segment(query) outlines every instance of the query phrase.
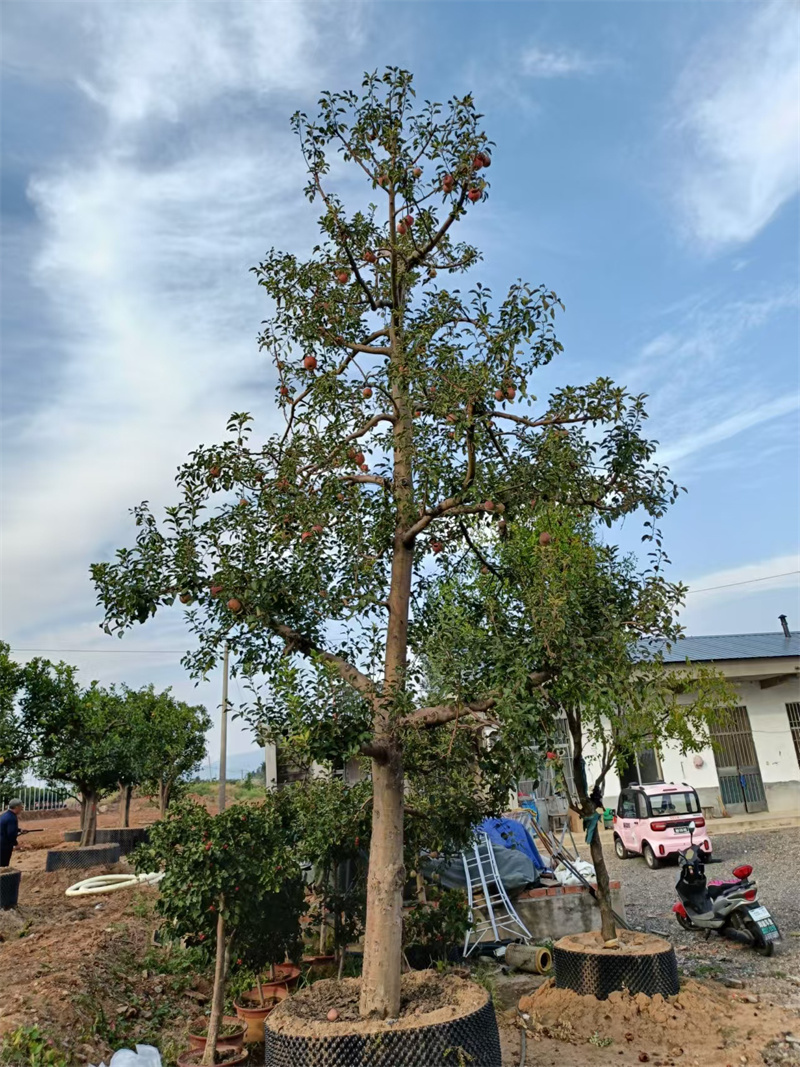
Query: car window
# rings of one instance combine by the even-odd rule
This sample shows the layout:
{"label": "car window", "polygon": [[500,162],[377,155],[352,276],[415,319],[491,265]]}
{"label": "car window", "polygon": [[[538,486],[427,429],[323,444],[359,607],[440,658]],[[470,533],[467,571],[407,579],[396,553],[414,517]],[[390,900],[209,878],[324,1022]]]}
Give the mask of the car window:
{"label": "car window", "polygon": [[649,797],[651,811],[654,816],[663,816],[694,814],[699,814],[701,809],[696,792],[688,792],[656,794]]}
{"label": "car window", "polygon": [[639,818],[648,818],[647,799],[645,795],[641,793],[636,793],[637,812]]}
{"label": "car window", "polygon": [[627,793],[623,793],[620,797],[619,801],[618,814],[624,818],[636,818],[636,813],[635,805],[632,794]]}

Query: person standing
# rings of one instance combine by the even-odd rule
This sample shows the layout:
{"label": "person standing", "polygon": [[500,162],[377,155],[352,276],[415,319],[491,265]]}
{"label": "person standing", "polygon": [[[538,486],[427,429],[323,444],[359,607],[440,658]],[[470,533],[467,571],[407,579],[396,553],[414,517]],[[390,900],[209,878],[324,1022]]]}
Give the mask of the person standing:
{"label": "person standing", "polygon": [[9,866],[13,850],[17,845],[18,839],[21,833],[18,818],[24,807],[22,801],[17,798],[13,798],[9,801],[8,808],[0,818],[0,868]]}

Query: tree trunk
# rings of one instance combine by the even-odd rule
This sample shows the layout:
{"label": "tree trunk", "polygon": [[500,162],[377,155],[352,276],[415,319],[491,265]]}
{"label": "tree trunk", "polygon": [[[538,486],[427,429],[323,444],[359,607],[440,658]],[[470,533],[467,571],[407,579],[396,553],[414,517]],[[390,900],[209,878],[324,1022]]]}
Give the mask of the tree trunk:
{"label": "tree trunk", "polygon": [[601,927],[602,935],[605,941],[614,939],[617,935],[612,906],[608,872],[605,862],[600,834],[599,823],[593,835],[590,845],[592,861],[595,869],[597,890],[597,899],[601,915]]}
{"label": "tree trunk", "polygon": [[93,846],[96,842],[97,816],[97,792],[89,790],[83,793],[82,802],[85,806],[79,847]]}
{"label": "tree trunk", "polygon": [[119,801],[120,809],[120,828],[129,828],[130,822],[130,809],[132,794],[132,785],[120,784],[120,797]]}
{"label": "tree trunk", "polygon": [[229,963],[230,951],[225,935],[225,925],[223,915],[224,899],[220,898],[217,922],[215,968],[212,1001],[206,1045],[202,1059],[202,1067],[209,1067],[214,1064],[216,1055],[218,1036],[223,1014],[225,985]]}
{"label": "tree trunk", "polygon": [[[402,754],[396,730],[396,698],[405,686],[407,631],[413,564],[413,548],[404,545],[398,529],[395,540],[390,591],[383,700],[377,706],[374,727],[374,742],[386,749],[387,757],[372,761],[373,800],[372,826],[367,891],[367,910],[359,1013],[362,1017],[397,1018],[400,1008],[400,981],[402,969],[402,896],[405,879],[403,847],[404,787]],[[395,481],[410,484],[408,468],[395,458]],[[404,515],[400,509],[401,525]]]}
{"label": "tree trunk", "polygon": [[159,804],[162,817],[166,814],[169,804],[172,788],[172,782],[169,780],[165,780],[161,779],[159,783]]}
{"label": "tree trunk", "polygon": [[87,808],[85,792],[80,791],[80,829],[82,833],[86,820]]}
{"label": "tree trunk", "polygon": [[[590,846],[592,862],[595,869],[597,901],[601,916],[601,930],[604,941],[608,941],[616,938],[617,932],[612,910],[608,873],[604,858],[600,836],[600,824],[595,827]],[[573,776],[578,800],[578,812],[585,820],[596,813],[594,804],[589,794],[583,757],[582,734],[582,724],[580,713],[567,711],[567,717],[572,743]]]}

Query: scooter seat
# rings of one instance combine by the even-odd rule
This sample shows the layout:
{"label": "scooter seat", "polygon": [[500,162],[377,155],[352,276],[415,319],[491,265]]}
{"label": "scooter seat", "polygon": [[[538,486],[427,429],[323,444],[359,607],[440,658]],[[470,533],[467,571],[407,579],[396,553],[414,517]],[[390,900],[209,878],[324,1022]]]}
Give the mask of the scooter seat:
{"label": "scooter seat", "polygon": [[714,900],[721,895],[724,891],[737,884],[735,881],[718,881],[709,883],[707,887],[708,895],[710,899]]}

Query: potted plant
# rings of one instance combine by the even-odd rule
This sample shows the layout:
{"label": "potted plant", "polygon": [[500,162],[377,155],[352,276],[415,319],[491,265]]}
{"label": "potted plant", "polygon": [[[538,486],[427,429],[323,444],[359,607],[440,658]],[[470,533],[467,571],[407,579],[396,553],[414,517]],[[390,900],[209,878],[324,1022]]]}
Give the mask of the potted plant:
{"label": "potted plant", "polygon": [[[263,1041],[263,1021],[269,1013],[297,981],[301,970],[295,963],[285,961],[299,958],[302,950],[300,919],[306,907],[302,878],[296,868],[294,873],[290,873],[279,890],[262,896],[258,908],[249,909],[237,931],[236,948],[237,953],[236,964],[249,969],[255,976],[253,987],[240,992],[234,1000],[234,1008],[238,1018],[247,1024],[247,1041]],[[265,970],[269,979],[264,982]]]}
{"label": "potted plant", "polygon": [[[222,1021],[218,1031],[218,1049],[220,1044],[233,1047],[243,1047],[247,1025],[234,1016],[223,1015]],[[197,1019],[191,1024],[188,1036],[190,1050],[204,1050],[207,1043],[210,1017],[204,1016]]]}
{"label": "potted plant", "polygon": [[319,952],[305,956],[305,962],[318,967],[333,963],[342,972],[347,944],[351,942],[363,926],[366,882],[365,857],[368,851],[370,816],[368,811],[370,784],[367,780],[349,786],[339,777],[321,776],[294,784],[290,792],[290,802],[294,812],[298,838],[297,846],[299,858],[311,865],[309,888],[316,931],[314,946]]}
{"label": "potted plant", "polygon": [[278,795],[269,793],[259,805],[237,804],[212,817],[202,805],[189,800],[179,801],[152,830],[150,843],[137,850],[134,861],[138,870],[164,869],[157,909],[169,926],[171,935],[182,937],[186,944],[203,948],[214,962],[213,992],[204,1048],[189,1051],[185,1062],[204,1064],[243,1062],[233,1059],[233,1048],[224,1042],[223,1008],[230,967],[241,942],[244,951],[251,945],[253,927],[268,914],[271,903],[286,883],[299,880],[299,868],[288,843]]}

